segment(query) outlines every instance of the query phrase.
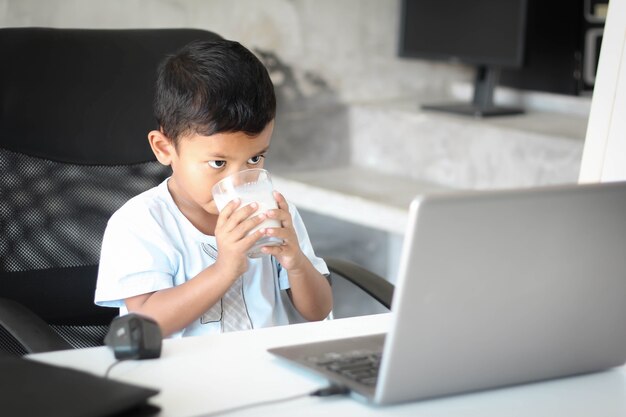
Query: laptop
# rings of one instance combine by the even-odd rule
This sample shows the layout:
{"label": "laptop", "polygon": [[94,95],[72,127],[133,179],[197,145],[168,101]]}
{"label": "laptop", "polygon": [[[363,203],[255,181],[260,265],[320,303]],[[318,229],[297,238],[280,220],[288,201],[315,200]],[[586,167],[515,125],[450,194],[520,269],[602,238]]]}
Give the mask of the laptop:
{"label": "laptop", "polygon": [[391,324],[387,334],[271,348],[272,354],[320,373],[333,382],[348,387],[354,396],[379,405],[412,401],[592,372],[622,365],[626,359],[626,187],[625,183],[566,185],[514,190],[484,191],[418,196],[411,203],[392,306]]}

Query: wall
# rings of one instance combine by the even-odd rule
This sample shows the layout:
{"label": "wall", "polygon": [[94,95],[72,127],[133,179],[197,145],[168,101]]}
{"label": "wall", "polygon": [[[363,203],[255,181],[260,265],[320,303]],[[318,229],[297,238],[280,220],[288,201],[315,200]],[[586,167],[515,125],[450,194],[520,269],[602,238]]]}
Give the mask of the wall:
{"label": "wall", "polygon": [[459,74],[439,67],[435,72],[432,64],[396,59],[395,54],[399,0],[359,0],[263,0],[106,0],[0,0],[0,26],[32,26],[108,28],[151,27],[195,27],[214,31],[257,50],[274,52],[278,59],[292,70],[302,94],[313,97],[329,90],[342,101],[366,100],[407,95],[416,90],[440,90],[450,78]]}
{"label": "wall", "polygon": [[603,39],[603,43],[598,66],[598,77],[594,92],[580,175],[579,182],[615,181],[626,180],[626,120],[624,116],[626,112],[626,0],[613,0],[610,4]]}

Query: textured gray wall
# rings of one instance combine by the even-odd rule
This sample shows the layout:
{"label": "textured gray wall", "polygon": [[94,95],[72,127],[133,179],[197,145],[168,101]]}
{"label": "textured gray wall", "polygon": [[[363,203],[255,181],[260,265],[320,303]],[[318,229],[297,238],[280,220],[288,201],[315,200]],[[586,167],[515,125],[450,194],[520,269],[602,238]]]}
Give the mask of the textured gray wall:
{"label": "textured gray wall", "polygon": [[[0,26],[29,26],[107,28],[195,27],[214,31],[225,37],[239,41],[250,48],[273,53],[282,64],[291,70],[290,76],[299,87],[297,94],[307,97],[319,96],[331,91],[342,102],[366,101],[414,95],[416,91],[437,91],[447,87],[448,80],[463,77],[463,71],[457,68],[396,58],[399,5],[397,0],[140,0],[0,0]],[[275,82],[281,84],[278,73]]]}

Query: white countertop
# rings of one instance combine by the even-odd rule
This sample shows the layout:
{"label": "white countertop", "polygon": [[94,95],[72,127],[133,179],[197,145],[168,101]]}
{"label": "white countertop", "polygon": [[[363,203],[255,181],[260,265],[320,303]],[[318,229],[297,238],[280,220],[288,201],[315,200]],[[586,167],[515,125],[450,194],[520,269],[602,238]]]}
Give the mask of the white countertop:
{"label": "white countertop", "polygon": [[291,172],[275,172],[272,176],[275,188],[282,193],[299,208],[330,216],[347,221],[397,234],[403,234],[407,220],[409,203],[418,194],[444,192],[450,188],[427,182],[375,172],[369,169],[352,166],[322,170]]}

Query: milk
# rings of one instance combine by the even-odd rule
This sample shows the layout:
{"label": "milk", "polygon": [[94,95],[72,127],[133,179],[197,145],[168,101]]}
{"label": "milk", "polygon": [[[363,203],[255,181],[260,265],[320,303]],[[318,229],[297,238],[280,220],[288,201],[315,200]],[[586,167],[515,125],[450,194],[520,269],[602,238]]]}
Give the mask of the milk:
{"label": "milk", "polygon": [[[250,217],[256,216],[266,212],[269,210],[278,208],[277,203],[274,198],[271,183],[263,182],[258,182],[256,183],[249,183],[238,186],[235,189],[241,202],[241,207],[248,205],[254,202],[258,203],[258,208]],[[275,227],[281,227],[280,221],[273,219],[266,219],[259,225],[249,232],[252,233],[262,228]]]}

